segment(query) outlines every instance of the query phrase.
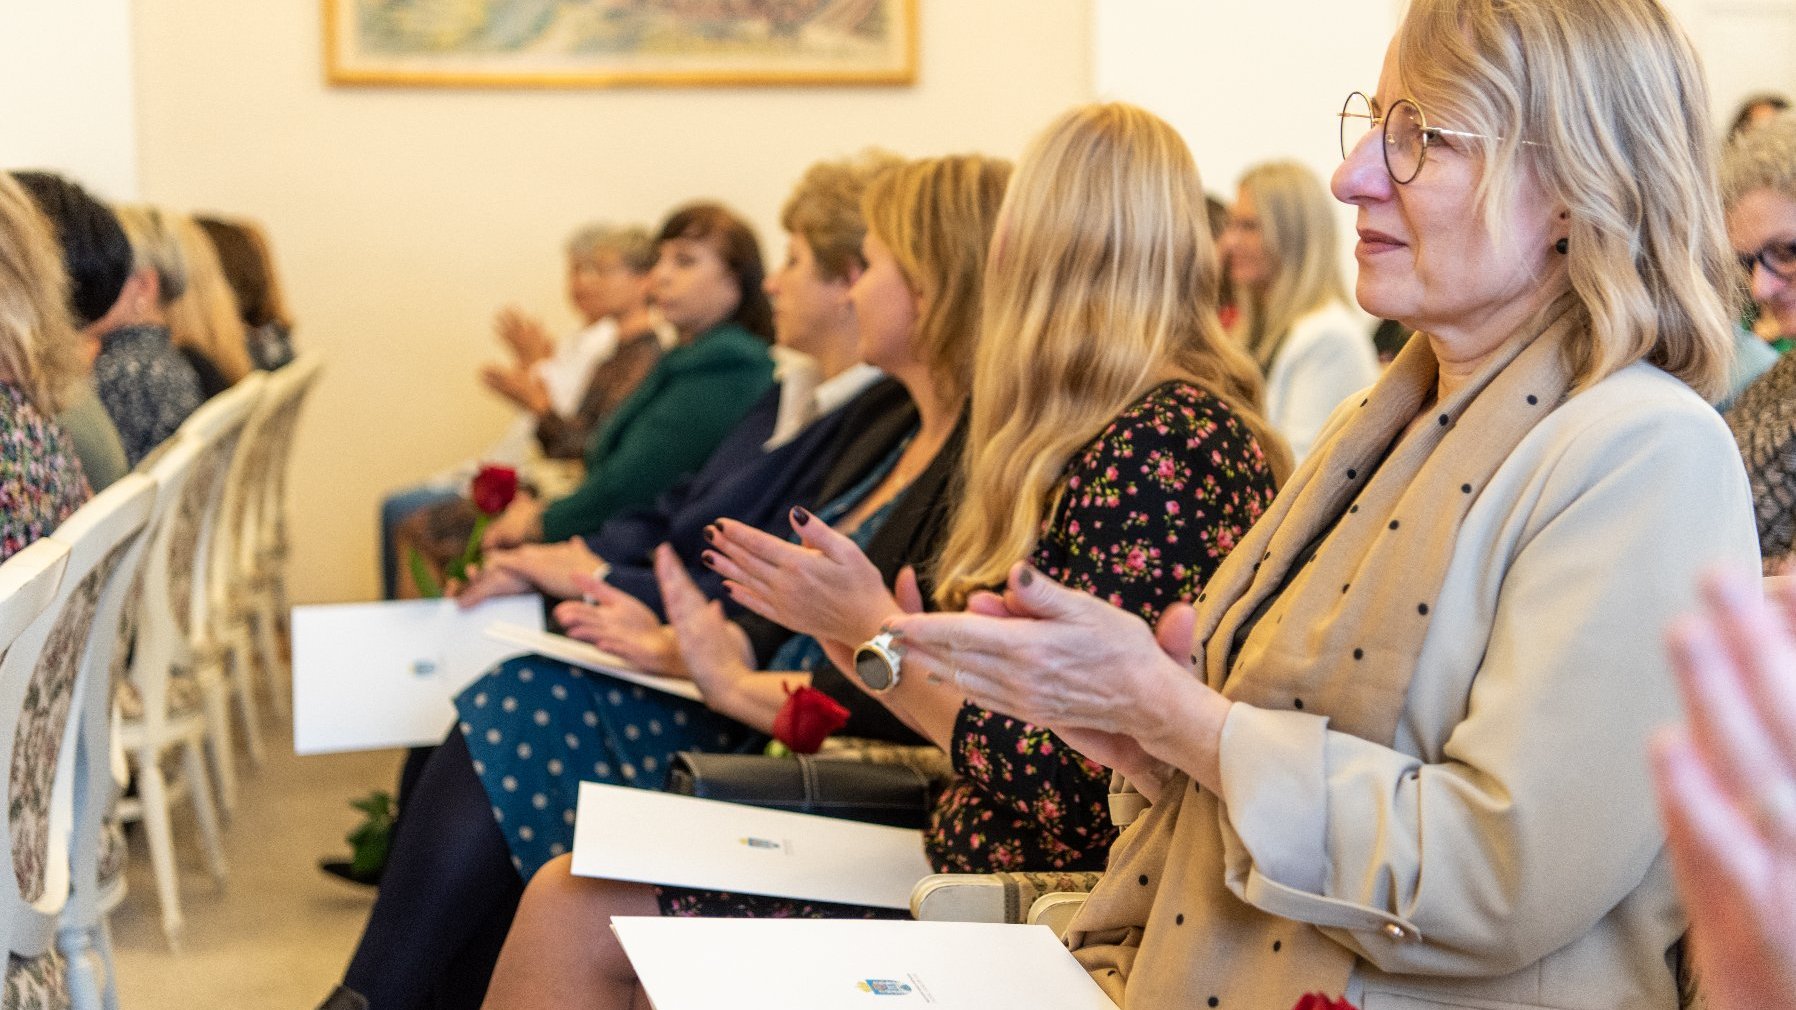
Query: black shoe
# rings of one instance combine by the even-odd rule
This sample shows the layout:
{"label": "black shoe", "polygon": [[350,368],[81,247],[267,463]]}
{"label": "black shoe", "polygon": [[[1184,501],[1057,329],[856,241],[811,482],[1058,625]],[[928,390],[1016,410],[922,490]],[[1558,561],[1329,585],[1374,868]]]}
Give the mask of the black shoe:
{"label": "black shoe", "polygon": [[350,859],[321,859],[318,863],[320,870],[327,874],[357,885],[379,888],[382,875],[380,871],[369,873],[358,872]]}

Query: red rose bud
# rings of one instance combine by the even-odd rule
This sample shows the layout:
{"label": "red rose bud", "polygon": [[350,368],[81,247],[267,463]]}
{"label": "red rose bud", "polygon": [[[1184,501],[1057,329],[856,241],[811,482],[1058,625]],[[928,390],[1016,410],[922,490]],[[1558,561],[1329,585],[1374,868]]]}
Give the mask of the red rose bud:
{"label": "red rose bud", "polygon": [[798,688],[795,692],[789,685],[784,685],[788,697],[775,718],[772,729],[774,737],[797,754],[815,754],[828,737],[846,724],[849,716],[848,710],[826,694],[808,686]]}
{"label": "red rose bud", "polygon": [[487,516],[496,516],[505,511],[517,493],[518,487],[518,472],[512,467],[488,465],[482,467],[474,478],[471,487],[471,497],[476,507]]}
{"label": "red rose bud", "polygon": [[1292,1010],[1358,1010],[1352,1004],[1343,997],[1338,999],[1332,999],[1321,993],[1310,993],[1303,996]]}

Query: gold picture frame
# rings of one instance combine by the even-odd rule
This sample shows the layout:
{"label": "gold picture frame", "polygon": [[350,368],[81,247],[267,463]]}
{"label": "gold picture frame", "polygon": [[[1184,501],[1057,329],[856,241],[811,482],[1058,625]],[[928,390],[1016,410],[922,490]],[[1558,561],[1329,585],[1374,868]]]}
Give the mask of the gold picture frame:
{"label": "gold picture frame", "polygon": [[858,85],[895,86],[913,84],[918,70],[918,0],[323,0],[326,77],[332,85],[364,86],[561,88]]}

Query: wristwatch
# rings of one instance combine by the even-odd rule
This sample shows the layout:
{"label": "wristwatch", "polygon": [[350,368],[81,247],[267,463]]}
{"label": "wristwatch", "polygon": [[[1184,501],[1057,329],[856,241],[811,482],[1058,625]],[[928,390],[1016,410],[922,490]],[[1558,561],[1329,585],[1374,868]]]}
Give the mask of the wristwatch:
{"label": "wristwatch", "polygon": [[884,694],[895,688],[899,683],[903,650],[895,633],[888,631],[882,631],[873,638],[857,647],[854,656],[855,672],[864,685],[873,693]]}

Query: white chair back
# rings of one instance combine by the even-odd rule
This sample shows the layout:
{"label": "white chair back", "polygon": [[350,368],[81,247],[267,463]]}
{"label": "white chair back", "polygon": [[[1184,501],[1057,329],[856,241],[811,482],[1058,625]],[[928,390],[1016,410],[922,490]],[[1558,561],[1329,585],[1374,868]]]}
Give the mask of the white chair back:
{"label": "white chair back", "polygon": [[175,668],[190,661],[191,652],[170,591],[175,571],[192,563],[179,552],[190,549],[192,544],[177,544],[177,515],[189,503],[191,479],[209,448],[198,439],[176,436],[158,452],[145,473],[158,490],[145,535],[146,546],[133,595],[136,606],[125,609],[118,637],[120,651],[130,647],[129,680],[142,701],[144,723],[158,736],[166,720],[168,679]]}
{"label": "white chair back", "polygon": [[209,579],[215,553],[231,554],[228,542],[220,542],[219,506],[246,424],[262,396],[268,376],[256,371],[205,403],[182,424],[174,437],[195,439],[207,448],[187,486],[185,501],[176,516],[176,539],[192,546],[185,556],[188,563],[170,571],[173,579],[170,596],[179,628],[196,648],[214,642],[213,594]]}
{"label": "white chair back", "polygon": [[100,925],[103,914],[100,862],[105,818],[112,807],[118,787],[112,766],[112,704],[116,675],[123,667],[121,632],[127,603],[131,601],[148,544],[147,532],[156,506],[157,488],[152,477],[135,472],[119,480],[58,528],[51,539],[71,547],[70,572],[85,566],[90,557],[104,553],[118,555],[109,575],[103,577],[81,660],[78,723],[74,760],[72,832],[69,848],[71,889],[58,931],[58,945],[67,959],[71,994],[77,1009],[115,1005],[110,957]]}

